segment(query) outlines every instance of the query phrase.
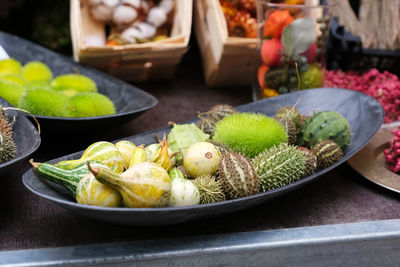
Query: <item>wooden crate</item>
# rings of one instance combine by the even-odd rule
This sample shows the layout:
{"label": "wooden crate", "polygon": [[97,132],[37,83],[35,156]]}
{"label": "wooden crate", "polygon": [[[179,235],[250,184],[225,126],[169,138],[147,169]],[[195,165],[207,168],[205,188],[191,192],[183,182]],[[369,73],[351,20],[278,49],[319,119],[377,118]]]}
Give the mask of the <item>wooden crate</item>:
{"label": "wooden crate", "polygon": [[255,76],[256,66],[258,57],[257,38],[245,38],[229,37],[226,23],[224,15],[218,0],[196,0],[194,3],[194,21],[195,31],[202,56],[205,79],[208,86],[250,86]]}
{"label": "wooden crate", "polygon": [[85,36],[92,35],[98,35],[105,39],[105,25],[101,22],[95,21],[90,14],[88,6],[85,0],[70,0],[70,19],[71,33],[73,45],[74,59],[79,62],[101,70],[121,79],[129,81],[141,81],[161,79],[169,79],[173,76],[174,72],[182,57],[187,50],[190,36],[192,19],[192,0],[176,0],[175,9],[175,13],[170,38],[154,42],[139,44],[132,44],[117,46],[89,46],[85,45],[84,40]]}

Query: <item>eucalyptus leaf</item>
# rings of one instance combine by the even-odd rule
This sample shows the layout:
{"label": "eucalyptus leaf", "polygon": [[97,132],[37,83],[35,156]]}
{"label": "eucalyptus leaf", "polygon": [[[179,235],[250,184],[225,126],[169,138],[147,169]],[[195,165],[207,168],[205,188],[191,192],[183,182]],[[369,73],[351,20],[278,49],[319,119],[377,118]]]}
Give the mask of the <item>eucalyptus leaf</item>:
{"label": "eucalyptus leaf", "polygon": [[281,40],[283,46],[287,55],[290,57],[301,54],[307,50],[315,40],[316,32],[316,28],[314,20],[311,18],[306,17],[306,18],[295,19],[292,23],[285,27],[282,33]]}

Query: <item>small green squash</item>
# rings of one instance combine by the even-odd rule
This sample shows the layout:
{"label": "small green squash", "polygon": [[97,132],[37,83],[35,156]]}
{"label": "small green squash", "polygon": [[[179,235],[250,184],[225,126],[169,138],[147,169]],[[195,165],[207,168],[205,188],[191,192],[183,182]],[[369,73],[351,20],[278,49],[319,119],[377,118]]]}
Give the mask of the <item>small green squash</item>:
{"label": "small green squash", "polygon": [[[51,164],[45,163],[36,163],[31,160],[30,162],[38,174],[43,178],[61,185],[65,187],[76,200],[78,203],[83,204],[110,207],[116,207],[121,205],[121,197],[118,191],[97,181],[91,173],[87,165],[87,162],[83,162],[68,171]],[[109,169],[108,167],[102,163],[97,161],[87,161],[93,166],[100,167]]]}

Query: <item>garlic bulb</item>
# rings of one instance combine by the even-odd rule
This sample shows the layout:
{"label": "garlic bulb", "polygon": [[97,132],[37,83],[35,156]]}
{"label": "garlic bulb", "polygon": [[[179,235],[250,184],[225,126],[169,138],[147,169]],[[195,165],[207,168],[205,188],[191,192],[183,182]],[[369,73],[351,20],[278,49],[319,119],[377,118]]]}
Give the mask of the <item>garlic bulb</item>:
{"label": "garlic bulb", "polygon": [[139,30],[135,28],[129,28],[125,30],[121,33],[121,38],[125,41],[129,43],[133,44],[137,43],[137,40],[141,34]]}
{"label": "garlic bulb", "polygon": [[108,7],[113,8],[114,8],[118,5],[120,1],[118,0],[102,0],[103,4]]}
{"label": "garlic bulb", "polygon": [[118,5],[114,10],[112,18],[113,18],[113,22],[118,25],[130,24],[131,23],[135,20],[136,20],[138,16],[138,12],[137,11],[134,7],[125,5]]}
{"label": "garlic bulb", "polygon": [[163,8],[159,7],[153,7],[149,12],[147,18],[147,22],[148,22],[158,28],[159,27],[164,24],[167,20],[167,14]]}
{"label": "garlic bulb", "polygon": [[123,4],[129,5],[137,9],[139,9],[140,8],[142,3],[145,3],[145,1],[139,0],[122,0],[122,4]]}
{"label": "garlic bulb", "polygon": [[113,12],[113,8],[110,8],[102,4],[101,4],[91,7],[91,13],[94,19],[99,21],[108,22],[111,20]]}
{"label": "garlic bulb", "polygon": [[156,29],[153,25],[143,22],[136,22],[129,28],[125,30],[121,33],[121,38],[126,41],[130,43],[137,43],[138,40],[142,40],[147,39],[153,37],[156,33]]}
{"label": "garlic bulb", "polygon": [[162,0],[159,4],[159,8],[163,9],[167,14],[171,12],[174,6],[174,0]]}

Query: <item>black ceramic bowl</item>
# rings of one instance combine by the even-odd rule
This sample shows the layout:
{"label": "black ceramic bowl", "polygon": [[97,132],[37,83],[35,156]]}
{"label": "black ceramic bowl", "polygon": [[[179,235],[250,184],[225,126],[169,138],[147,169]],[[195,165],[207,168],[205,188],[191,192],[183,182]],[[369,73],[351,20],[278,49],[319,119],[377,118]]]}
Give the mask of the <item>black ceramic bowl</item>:
{"label": "black ceramic bowl", "polygon": [[[0,176],[4,175],[7,172],[13,169],[16,164],[24,160],[37,150],[41,142],[41,139],[36,129],[32,124],[23,114],[18,111],[12,110],[7,110],[8,119],[12,124],[13,134],[13,138],[17,148],[16,155],[14,159],[4,163],[0,164]],[[0,98],[0,105],[4,107],[12,106],[7,102]]]}
{"label": "black ceramic bowl", "polygon": [[80,72],[79,73],[89,77],[96,82],[99,92],[109,97],[116,107],[116,114],[104,116],[75,118],[40,116],[34,116],[39,120],[42,130],[45,135],[49,132],[68,135],[92,131],[101,127],[111,127],[121,125],[126,122],[135,118],[145,111],[152,108],[157,104],[157,100],[150,94],[134,86],[91,68],[83,66],[64,56],[58,54],[50,50],[16,36],[0,32],[0,43],[9,55],[24,64],[30,61],[41,61],[48,65],[52,71],[54,77],[63,74]]}
{"label": "black ceramic bowl", "polygon": [[[269,191],[246,197],[210,204],[182,207],[150,208],[107,208],[83,205],[77,203],[63,191],[49,184],[39,177],[31,169],[23,175],[23,184],[34,193],[82,215],[101,220],[120,224],[137,225],[164,225],[196,220],[226,214],[257,205],[264,202],[296,189],[312,181],[346,161],[369,142],[379,129],[383,121],[384,113],[380,104],[374,99],[364,94],[352,90],[323,88],[302,91],[301,96],[297,93],[284,94],[273,98],[261,100],[238,107],[239,111],[256,112],[274,116],[279,108],[283,106],[292,106],[299,100],[297,107],[302,114],[310,114],[314,111],[330,110],[340,112],[349,122],[352,129],[352,140],[342,159],[331,166],[291,184]],[[149,144],[154,142],[154,133],[161,137],[163,133],[168,133],[171,128],[166,128],[125,138],[137,144]],[[49,161],[55,163],[62,160],[75,159],[81,157],[82,151]]]}

